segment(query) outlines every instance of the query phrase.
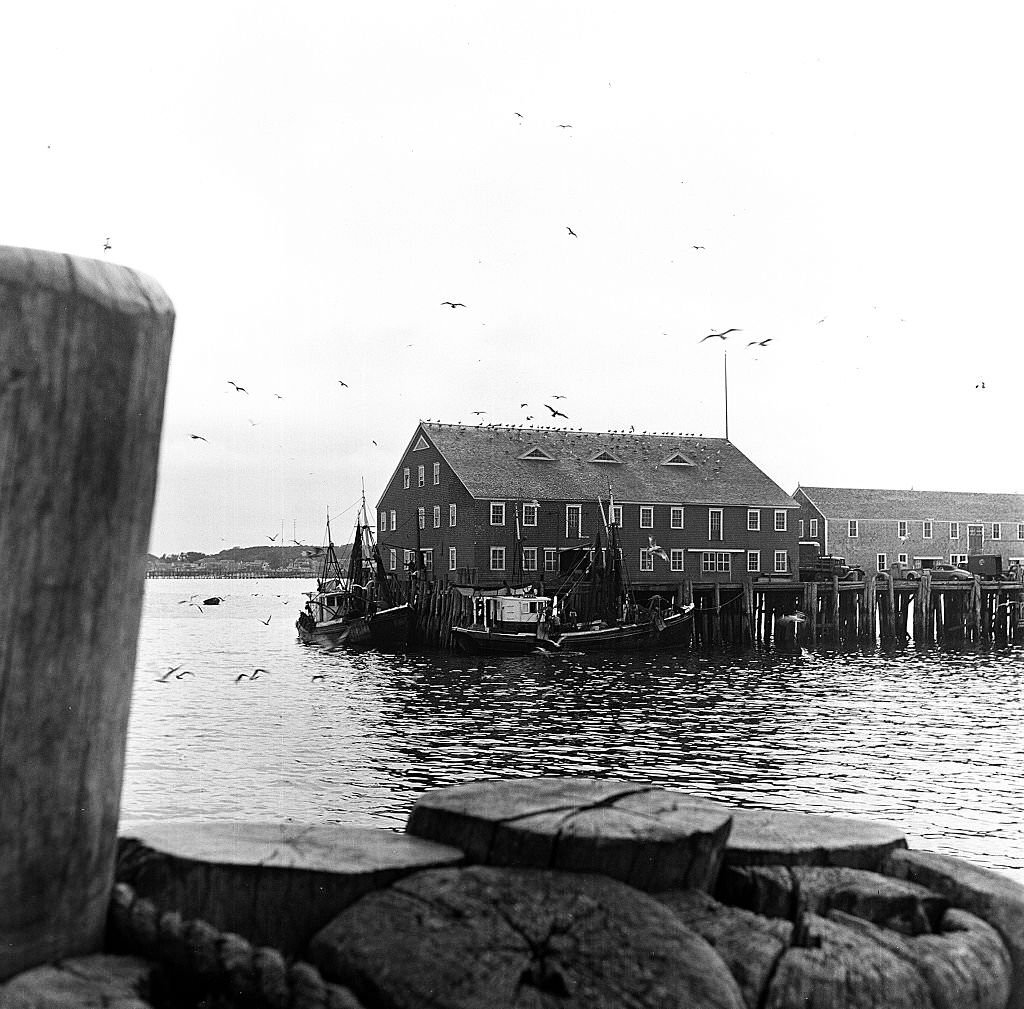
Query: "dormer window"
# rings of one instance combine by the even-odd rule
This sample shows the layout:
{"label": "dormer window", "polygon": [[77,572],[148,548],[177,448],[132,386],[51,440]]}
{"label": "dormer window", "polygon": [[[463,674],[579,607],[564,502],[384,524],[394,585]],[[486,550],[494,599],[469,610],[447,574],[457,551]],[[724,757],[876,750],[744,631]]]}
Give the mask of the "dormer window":
{"label": "dormer window", "polygon": [[522,460],[541,461],[554,461],[554,457],[538,446],[533,446],[524,453],[517,457]]}
{"label": "dormer window", "polygon": [[426,440],[422,434],[420,436],[413,447],[413,451],[418,451],[423,450],[429,448],[429,444]]}
{"label": "dormer window", "polygon": [[602,463],[621,464],[621,461],[605,450],[602,450],[594,456],[589,459],[589,462],[594,463]]}
{"label": "dormer window", "polygon": [[691,467],[696,465],[691,459],[680,452],[676,452],[661,462],[662,466],[676,466]]}

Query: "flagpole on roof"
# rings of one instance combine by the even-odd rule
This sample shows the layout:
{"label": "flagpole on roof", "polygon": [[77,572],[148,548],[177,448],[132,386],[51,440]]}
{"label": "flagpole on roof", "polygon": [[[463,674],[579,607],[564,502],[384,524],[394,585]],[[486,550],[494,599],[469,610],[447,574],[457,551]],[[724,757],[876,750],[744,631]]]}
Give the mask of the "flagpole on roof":
{"label": "flagpole on roof", "polygon": [[727,360],[727,349],[723,347],[724,390],[725,420],[725,440],[729,440],[728,398],[728,383]]}

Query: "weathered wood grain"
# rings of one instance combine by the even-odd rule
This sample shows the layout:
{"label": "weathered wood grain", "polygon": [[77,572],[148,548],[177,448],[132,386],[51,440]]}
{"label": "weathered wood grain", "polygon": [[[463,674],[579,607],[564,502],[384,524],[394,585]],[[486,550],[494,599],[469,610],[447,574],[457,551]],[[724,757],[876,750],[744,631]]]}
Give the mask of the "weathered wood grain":
{"label": "weathered wood grain", "polygon": [[47,252],[1,247],[0,256],[0,550],[4,570],[0,582],[0,895],[0,979],[46,960],[98,950],[110,891],[129,707],[174,313],[170,301],[156,283],[125,267]]}
{"label": "weathered wood grain", "polygon": [[290,953],[303,949],[313,934],[344,908],[366,892],[387,886],[402,876],[427,868],[459,864],[464,854],[458,849],[387,830],[329,825],[297,826],[282,823],[171,821],[132,825],[132,836],[120,839],[117,879],[132,886],[140,897],[147,897],[163,909],[176,911],[186,918],[200,918],[219,929],[238,933],[254,944],[266,944]]}
{"label": "weathered wood grain", "polygon": [[462,848],[471,861],[487,864],[600,872],[648,891],[689,887],[709,889],[717,874],[730,824],[730,809],[676,792],[628,782],[580,778],[535,778],[476,782],[426,792],[416,803],[408,822],[407,832]]}
{"label": "weathered wood grain", "polygon": [[888,852],[907,846],[903,834],[894,826],[878,821],[782,811],[743,808],[732,810],[733,823],[725,854],[725,865],[830,865],[877,870]]}
{"label": "weathered wood grain", "polygon": [[497,1009],[534,1007],[604,1009],[689,1007],[693,1009],[744,1009],[737,985],[711,946],[650,897],[604,876],[476,866],[463,869],[431,870],[405,878],[388,889],[370,894],[343,912],[311,942],[310,957],[326,977],[349,986],[364,1003],[394,1009]]}
{"label": "weathered wood grain", "polygon": [[736,981],[748,1009],[759,1009],[779,959],[791,943],[793,928],[790,922],[764,916],[720,903],[701,890],[681,890],[658,893],[656,899],[670,909],[684,925],[701,936],[715,949]]}

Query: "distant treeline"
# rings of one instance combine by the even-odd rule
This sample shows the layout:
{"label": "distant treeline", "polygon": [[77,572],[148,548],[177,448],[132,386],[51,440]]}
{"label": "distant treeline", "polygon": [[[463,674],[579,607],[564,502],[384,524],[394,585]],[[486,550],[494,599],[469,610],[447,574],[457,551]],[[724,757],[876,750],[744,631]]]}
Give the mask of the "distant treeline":
{"label": "distant treeline", "polygon": [[[283,568],[293,561],[307,557],[315,548],[299,546],[274,546],[236,546],[211,554],[193,551],[187,551],[159,556],[149,555],[149,560],[167,563],[192,563],[205,559],[221,561],[254,562],[266,562],[273,568]],[[351,544],[335,546],[338,559],[345,562],[351,553]],[[314,557],[312,563],[317,564],[320,557]]]}

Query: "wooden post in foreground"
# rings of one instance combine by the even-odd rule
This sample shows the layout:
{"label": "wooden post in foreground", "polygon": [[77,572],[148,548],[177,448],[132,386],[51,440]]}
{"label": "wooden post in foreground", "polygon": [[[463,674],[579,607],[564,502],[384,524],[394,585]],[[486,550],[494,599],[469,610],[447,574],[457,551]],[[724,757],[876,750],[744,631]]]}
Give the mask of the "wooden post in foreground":
{"label": "wooden post in foreground", "polygon": [[99,950],[112,881],[126,738],[168,362],[174,318],[170,301],[156,283],[126,267],[49,252],[0,247],[0,557],[4,566],[0,594],[0,980],[48,960]]}

